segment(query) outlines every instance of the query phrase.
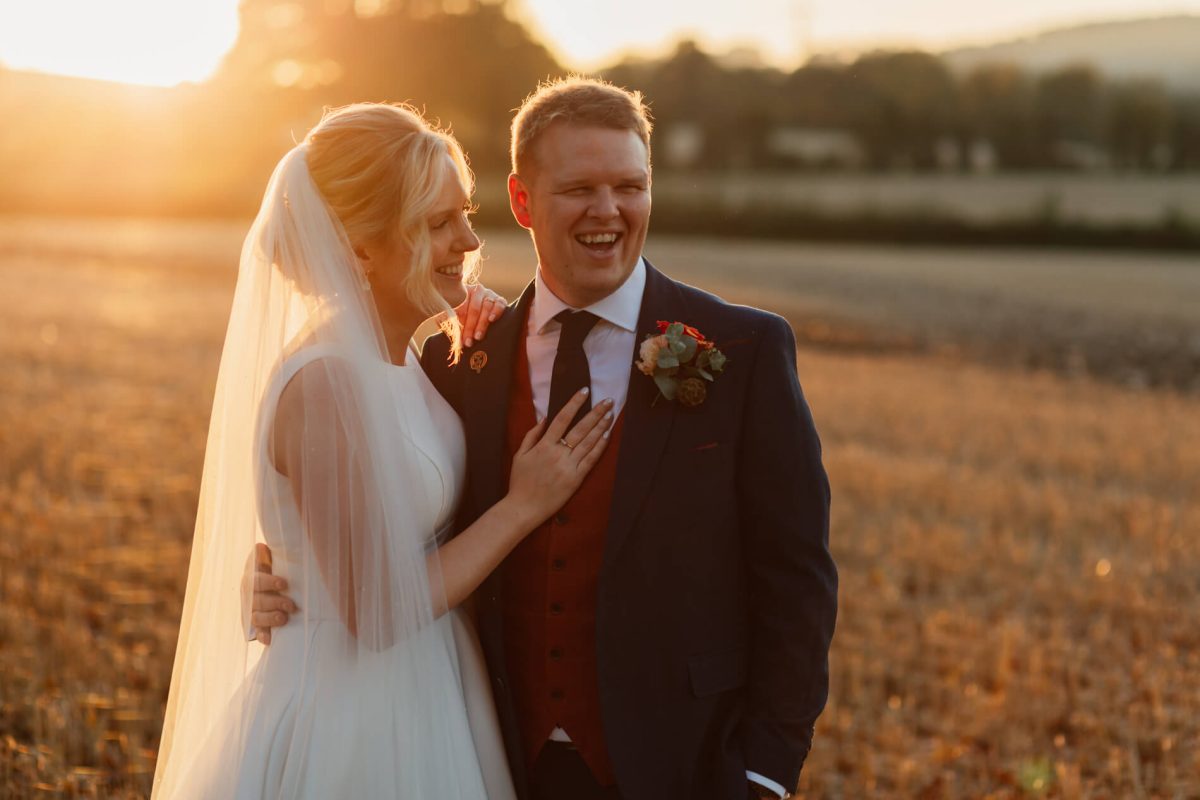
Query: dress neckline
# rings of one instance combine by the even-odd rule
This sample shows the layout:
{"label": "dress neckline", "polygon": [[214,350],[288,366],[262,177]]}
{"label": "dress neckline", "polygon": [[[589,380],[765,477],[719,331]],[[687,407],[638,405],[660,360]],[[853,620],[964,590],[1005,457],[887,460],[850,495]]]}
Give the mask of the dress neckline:
{"label": "dress neckline", "polygon": [[406,361],[402,364],[397,364],[388,360],[387,365],[398,370],[407,371],[411,371],[414,367],[420,370],[420,355],[416,348],[416,342],[410,339],[406,352]]}

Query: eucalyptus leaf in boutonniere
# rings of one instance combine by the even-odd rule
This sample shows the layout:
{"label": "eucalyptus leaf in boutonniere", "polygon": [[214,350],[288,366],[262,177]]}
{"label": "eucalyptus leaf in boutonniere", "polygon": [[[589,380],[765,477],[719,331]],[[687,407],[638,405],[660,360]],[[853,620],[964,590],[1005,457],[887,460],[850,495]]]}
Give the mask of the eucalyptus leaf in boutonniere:
{"label": "eucalyptus leaf in boutonniere", "polygon": [[722,372],[727,362],[726,357],[695,328],[679,322],[658,321],[658,334],[647,335],[641,346],[636,366],[643,374],[653,378],[661,396],[687,407],[697,407],[707,398],[707,384],[714,381],[714,376]]}

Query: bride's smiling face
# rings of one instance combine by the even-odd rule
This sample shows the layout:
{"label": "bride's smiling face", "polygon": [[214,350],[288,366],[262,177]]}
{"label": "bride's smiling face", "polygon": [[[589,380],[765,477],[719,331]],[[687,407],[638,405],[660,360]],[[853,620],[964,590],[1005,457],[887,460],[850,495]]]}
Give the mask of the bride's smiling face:
{"label": "bride's smiling face", "polygon": [[[459,305],[467,298],[463,278],[469,254],[479,249],[481,243],[469,223],[471,204],[455,162],[447,155],[442,166],[442,188],[431,210],[426,216],[430,245],[429,279],[437,292],[452,308]],[[414,258],[413,250],[398,237],[387,243],[358,249],[377,303],[392,307],[412,305],[404,286]],[[429,309],[419,310],[428,316]]]}

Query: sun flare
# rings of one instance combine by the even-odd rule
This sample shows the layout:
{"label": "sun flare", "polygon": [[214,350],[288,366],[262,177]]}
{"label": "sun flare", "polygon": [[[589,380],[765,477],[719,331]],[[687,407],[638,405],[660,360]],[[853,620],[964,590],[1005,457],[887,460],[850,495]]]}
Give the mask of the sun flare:
{"label": "sun flare", "polygon": [[[737,3],[697,4],[690,0],[508,0],[519,15],[571,69],[592,69],[617,61],[623,53],[667,53],[682,36],[694,38],[711,50],[757,50],[769,64],[792,68],[816,52],[856,52],[878,46],[912,46],[936,49],[1027,34],[1041,29],[1116,16],[1200,13],[1200,0],[1019,0],[982,6],[978,13],[961,14],[958,0],[745,0]],[[212,74],[238,35],[238,0],[3,0],[0,4],[0,66],[155,86],[202,81]],[[364,16],[401,4],[400,0],[354,0],[353,7]],[[276,0],[279,13],[302,13],[303,2]],[[336,0],[333,5],[348,7],[350,0]],[[444,0],[448,8],[460,3]]]}
{"label": "sun flare", "polygon": [[186,81],[202,81],[210,75],[236,39],[238,26],[237,0],[113,0],[31,0],[0,4],[0,66],[145,85],[170,86]]}

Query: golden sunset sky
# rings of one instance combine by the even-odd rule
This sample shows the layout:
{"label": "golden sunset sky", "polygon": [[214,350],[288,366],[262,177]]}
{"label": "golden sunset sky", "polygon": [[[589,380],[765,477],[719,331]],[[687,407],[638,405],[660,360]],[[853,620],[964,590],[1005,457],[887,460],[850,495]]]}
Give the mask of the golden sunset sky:
{"label": "golden sunset sky", "polygon": [[[686,35],[718,51],[747,44],[760,50],[768,60],[786,68],[797,65],[813,52],[859,50],[882,45],[912,45],[935,49],[1031,34],[1046,28],[1107,19],[1200,12],[1200,0],[1011,0],[966,6],[961,0],[746,0],[711,2],[688,0],[518,0],[517,11],[568,66],[587,70],[605,64],[626,52],[660,54]],[[17,68],[154,85],[205,80],[237,36],[237,0],[6,0],[0,7],[0,64]]]}

